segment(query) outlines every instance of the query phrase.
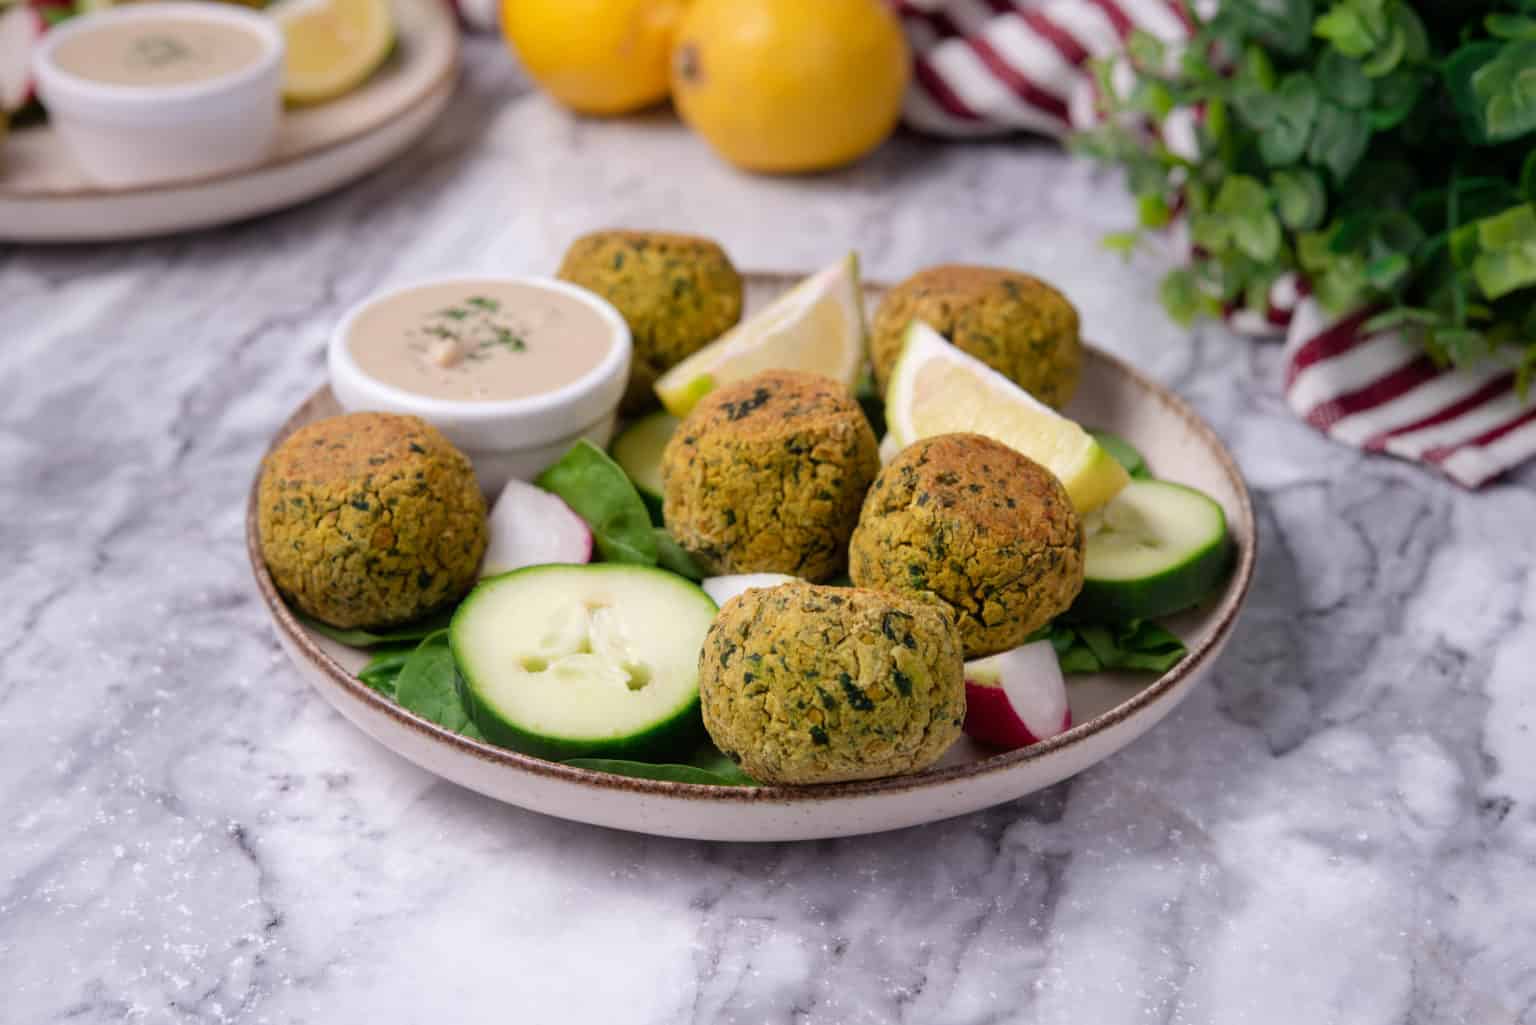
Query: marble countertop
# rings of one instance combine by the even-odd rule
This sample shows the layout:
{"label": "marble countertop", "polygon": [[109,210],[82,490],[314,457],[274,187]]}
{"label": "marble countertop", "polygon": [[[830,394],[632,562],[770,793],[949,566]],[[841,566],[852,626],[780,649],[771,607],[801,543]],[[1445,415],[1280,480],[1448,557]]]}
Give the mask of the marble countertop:
{"label": "marble countertop", "polygon": [[[446,123],[392,167],[341,193],[244,225],[140,245],[0,249],[0,1023],[292,1023],[917,1023],[1493,1025],[1536,1021],[1536,576],[1536,473],[1470,495],[1416,468],[1336,447],[1289,416],[1279,396],[1279,353],[1210,327],[1190,333],[1168,323],[1156,304],[1157,257],[1122,264],[1096,241],[1132,217],[1117,181],[1038,143],[944,145],[901,137],[853,170],[801,180],[748,179],[723,167],[667,116],[609,124],[573,121],[527,91],[493,42],[480,41]],[[459,789],[388,753],[332,712],[285,663],[254,595],[241,538],[245,491],[269,434],[322,376],[322,340],[343,307],[383,284],[450,269],[548,270],[575,233],[606,224],[669,226],[717,236],[745,268],[810,268],[856,245],[870,276],[892,278],[938,260],[997,261],[1048,275],[1077,302],[1088,335],[1186,394],[1232,446],[1256,493],[1263,550],[1250,606],[1217,673],[1166,722],[1109,762],[1031,798],[938,825],[868,838],[789,845],[732,846],[647,838],[541,818]]]}

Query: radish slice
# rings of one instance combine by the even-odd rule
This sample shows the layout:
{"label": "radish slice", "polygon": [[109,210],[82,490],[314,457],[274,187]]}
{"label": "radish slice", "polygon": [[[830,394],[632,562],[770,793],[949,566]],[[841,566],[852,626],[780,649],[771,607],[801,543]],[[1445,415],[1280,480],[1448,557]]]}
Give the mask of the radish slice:
{"label": "radish slice", "polygon": [[1071,719],[1064,679],[1054,648],[1047,639],[985,658],[969,662],[965,665],[967,709],[963,730],[975,740],[1007,750],[1024,747],[1056,735],[1071,727]]}
{"label": "radish slice", "polygon": [[551,564],[583,564],[591,561],[593,546],[592,534],[586,523],[558,497],[527,482],[514,479],[507,483],[493,507],[488,520],[489,542],[480,573],[482,578],[534,565]]}
{"label": "radish slice", "polygon": [[47,28],[42,12],[26,4],[18,4],[0,13],[0,111],[11,112],[18,110],[33,98],[32,54]]}
{"label": "radish slice", "polygon": [[701,585],[707,594],[720,606],[724,606],[726,602],[750,589],[757,588],[771,588],[797,580],[793,576],[771,573],[757,573],[714,577],[703,580]]}

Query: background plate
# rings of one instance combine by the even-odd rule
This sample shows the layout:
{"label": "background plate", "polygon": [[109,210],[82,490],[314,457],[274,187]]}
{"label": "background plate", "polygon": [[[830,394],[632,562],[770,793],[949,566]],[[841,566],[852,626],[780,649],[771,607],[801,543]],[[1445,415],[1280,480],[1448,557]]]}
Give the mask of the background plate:
{"label": "background plate", "polygon": [[360,89],[329,103],[284,112],[273,156],[259,166],[214,177],[127,188],[98,187],[83,177],[59,136],[45,124],[19,129],[5,140],[0,157],[0,242],[70,242],[123,240],[207,227],[257,215],[309,200],[381,166],[429,129],[452,94],[459,58],[459,31],[448,5],[440,0],[394,0],[399,39],[390,61]]}
{"label": "background plate", "polygon": [[[1163,676],[1111,673],[1068,677],[1069,699],[1076,727],[1050,740],[1020,751],[995,754],[962,739],[933,770],[911,776],[809,787],[716,787],[625,778],[552,763],[461,737],[404,710],[352,677],[368,656],[305,629],[279,599],[261,558],[256,531],[254,482],[247,514],[248,553],[257,584],[279,640],[305,678],[341,713],[385,746],[438,775],[505,802],[569,819],[657,835],[736,841],[794,840],[863,834],[935,821],[1018,798],[1075,774],[1118,751],[1159,722],[1211,668],[1227,640],[1249,586],[1255,559],[1255,525],[1249,494],[1233,459],[1211,429],[1177,396],[1114,357],[1089,348],[1081,386],[1068,412],[1080,421],[1117,432],[1143,451],[1155,475],[1202,489],[1224,506],[1237,551],[1235,568],[1222,593],[1207,605],[1164,622],[1190,646],[1190,656]],[[340,412],[327,386],[320,388],[284,424],[273,444],[308,422]],[[748,273],[748,309],[760,306],[800,278],[792,275]],[[868,286],[868,299],[878,299],[879,287]]]}

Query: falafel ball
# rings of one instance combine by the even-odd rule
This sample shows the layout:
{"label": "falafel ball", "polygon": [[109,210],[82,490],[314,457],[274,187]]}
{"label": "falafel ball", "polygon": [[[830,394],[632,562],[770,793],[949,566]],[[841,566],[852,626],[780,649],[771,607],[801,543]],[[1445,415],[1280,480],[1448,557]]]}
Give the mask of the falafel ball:
{"label": "falafel ball", "polygon": [[671,534],[710,574],[783,573],[814,581],[827,578],[845,567],[847,546],[865,494],[879,469],[876,437],[849,389],[832,379],[808,372],[769,370],[708,393],[677,428],[663,453],[664,520]]}
{"label": "falafel ball", "polygon": [[700,691],[704,723],[716,745],[758,782],[797,784],[857,780],[919,771],[933,765],[959,736],[965,710],[964,665],[952,610],[931,598],[798,583],[750,590],[726,603],[706,637],[700,661]]}
{"label": "falafel ball", "polygon": [[856,586],[886,590],[932,592],[955,608],[967,659],[1013,649],[1071,605],[1084,580],[1084,537],[1077,514],[1062,484],[1052,473],[1025,456],[989,438],[973,434],[949,434],[927,438],[907,448],[885,467],[868,494],[850,548],[850,575]]}
{"label": "falafel ball", "polygon": [[872,322],[871,349],[875,377],[882,394],[901,350],[906,329],[913,320],[923,320],[960,349],[988,364],[1052,407],[1063,408],[1076,392],[1083,358],[1077,311],[1064,295],[1050,285],[1029,275],[1004,269],[961,265],[942,265],[922,270],[889,290],[881,300]]}
{"label": "falafel ball", "polygon": [[258,533],[263,556],[276,586],[290,602],[306,614],[338,628],[379,628],[410,622],[459,598],[472,586],[487,543],[486,506],[469,460],[436,429],[415,416],[362,412],[323,419],[299,429],[266,456],[258,485]]}
{"label": "falafel ball", "polygon": [[743,306],[743,281],[720,245],[706,238],[647,231],[607,230],[587,234],[570,244],[558,272],[558,277],[595,292],[613,304],[632,330],[634,354],[623,409],[629,413],[655,405],[654,382],[665,372],[739,322]]}

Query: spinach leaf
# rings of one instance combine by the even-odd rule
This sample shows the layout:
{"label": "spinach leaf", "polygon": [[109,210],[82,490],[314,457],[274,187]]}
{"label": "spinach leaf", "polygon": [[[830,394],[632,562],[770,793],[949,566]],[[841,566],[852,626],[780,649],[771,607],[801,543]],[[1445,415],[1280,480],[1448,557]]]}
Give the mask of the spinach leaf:
{"label": "spinach leaf", "polygon": [[425,638],[408,657],[395,681],[395,698],[403,708],[454,731],[465,732],[470,720],[462,700],[457,670],[449,644],[447,631],[440,631]]}
{"label": "spinach leaf", "polygon": [[536,479],[535,484],[561,497],[590,527],[600,554],[605,561],[646,565],[656,565],[658,558],[657,544],[648,509],[623,469],[598,447],[582,439]]}
{"label": "spinach leaf", "polygon": [[595,758],[567,759],[563,764],[625,776],[675,782],[722,786],[755,786],[759,785],[744,773],[737,764],[712,745],[705,743],[687,763],[654,763],[630,760]]}
{"label": "spinach leaf", "polygon": [[357,674],[359,680],[385,696],[393,698],[395,694],[397,678],[417,645],[409,644],[388,646],[376,652],[370,660]]}
{"label": "spinach leaf", "polygon": [[301,613],[294,613],[306,627],[331,639],[351,647],[368,648],[407,641],[418,641],[438,631],[446,629],[455,609],[450,608],[403,626],[376,631],[360,629],[344,629],[330,626]]}
{"label": "spinach leaf", "polygon": [[662,527],[654,527],[654,534],[658,554],[657,565],[690,580],[697,581],[703,580],[705,575],[686,550]]}
{"label": "spinach leaf", "polygon": [[623,776],[674,782],[721,786],[755,785],[748,782],[737,780],[703,769],[688,765],[652,763],[634,761],[596,758],[567,759],[563,764]]}
{"label": "spinach leaf", "polygon": [[1069,625],[1055,624],[1050,628],[1050,640],[1057,653],[1063,673],[1090,673],[1111,670],[1135,670],[1163,673],[1185,658],[1188,649],[1179,638],[1156,624],[1144,621],[1111,626],[1080,624]]}

